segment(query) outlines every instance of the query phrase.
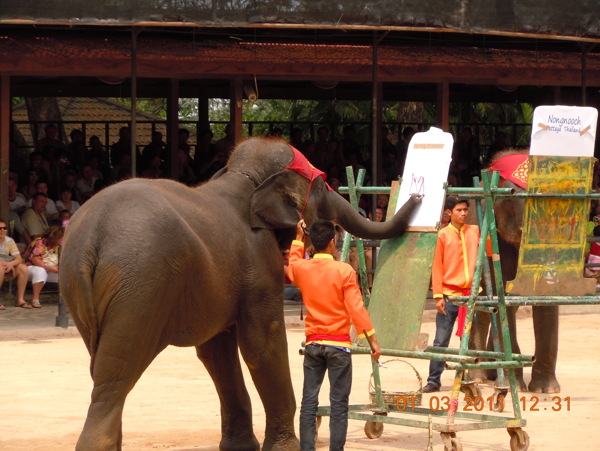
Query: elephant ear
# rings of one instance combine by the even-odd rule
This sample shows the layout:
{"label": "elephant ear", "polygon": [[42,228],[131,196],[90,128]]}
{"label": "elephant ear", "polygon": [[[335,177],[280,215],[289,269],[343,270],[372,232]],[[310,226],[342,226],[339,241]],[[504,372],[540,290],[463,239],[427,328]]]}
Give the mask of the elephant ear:
{"label": "elephant ear", "polygon": [[253,193],[250,200],[250,224],[252,228],[282,229],[287,228],[294,228],[300,219],[299,206],[303,202],[308,185],[308,181],[292,171],[285,170],[270,177],[258,187]]}

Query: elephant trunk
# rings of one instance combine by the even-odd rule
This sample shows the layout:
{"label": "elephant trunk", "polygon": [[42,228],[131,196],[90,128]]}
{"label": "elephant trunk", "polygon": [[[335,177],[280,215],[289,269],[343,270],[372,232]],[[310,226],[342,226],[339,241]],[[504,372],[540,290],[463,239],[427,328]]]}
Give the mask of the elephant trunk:
{"label": "elephant trunk", "polygon": [[421,196],[413,195],[392,218],[384,222],[372,222],[362,216],[343,198],[334,192],[327,192],[328,202],[323,203],[326,207],[319,211],[319,217],[325,219],[336,221],[349,233],[360,238],[371,239],[387,239],[395,237],[403,233],[406,229],[413,215],[416,211],[421,202]]}

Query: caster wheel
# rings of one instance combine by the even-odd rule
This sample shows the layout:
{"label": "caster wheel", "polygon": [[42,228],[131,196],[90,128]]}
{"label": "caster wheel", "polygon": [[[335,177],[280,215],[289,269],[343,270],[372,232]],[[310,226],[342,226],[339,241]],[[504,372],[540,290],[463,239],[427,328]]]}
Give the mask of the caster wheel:
{"label": "caster wheel", "polygon": [[315,436],[315,443],[317,442],[318,438],[318,431],[320,427],[322,420],[322,416],[318,415],[316,417]]}
{"label": "caster wheel", "polygon": [[446,446],[445,444],[444,451],[462,451],[463,449],[462,445],[458,438],[452,438],[448,441],[450,441],[450,447],[449,449],[447,444]]}
{"label": "caster wheel", "polygon": [[456,436],[456,433],[440,433],[441,437],[444,444],[444,451],[462,451],[463,449],[462,445],[460,441]]}
{"label": "caster wheel", "polygon": [[382,423],[371,421],[366,421],[365,423],[364,432],[365,430],[365,435],[370,439],[374,439],[378,438],[382,435],[384,427],[384,424]]}
{"label": "caster wheel", "polygon": [[521,438],[517,432],[511,434],[510,445],[510,451],[524,451],[528,450],[530,444],[530,440],[528,435],[526,431],[521,431]]}
{"label": "caster wheel", "polygon": [[492,410],[495,412],[503,412],[505,407],[505,394],[503,393],[495,393],[492,400],[493,402]]}
{"label": "caster wheel", "polygon": [[473,383],[469,383],[469,384],[464,385],[461,387],[461,391],[465,394],[465,397],[469,397],[474,402],[477,397],[482,397],[482,392],[478,385]]}
{"label": "caster wheel", "polygon": [[445,451],[462,451],[463,449],[462,445],[459,440],[458,438],[452,438],[451,441],[451,449],[449,450],[445,446]]}

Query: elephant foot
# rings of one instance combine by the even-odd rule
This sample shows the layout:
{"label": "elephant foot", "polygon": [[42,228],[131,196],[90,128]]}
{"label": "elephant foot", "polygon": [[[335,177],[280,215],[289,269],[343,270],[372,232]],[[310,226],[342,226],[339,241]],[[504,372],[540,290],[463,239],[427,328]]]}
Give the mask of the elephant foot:
{"label": "elephant foot", "polygon": [[517,390],[520,392],[526,392],[528,391],[528,387],[524,380],[522,376],[517,376],[516,378]]}
{"label": "elephant foot", "polygon": [[532,379],[529,385],[529,391],[533,393],[545,393],[549,394],[560,393],[560,386],[558,381],[555,376],[538,376],[532,375]]}
{"label": "elephant foot", "polygon": [[483,384],[487,382],[487,374],[485,370],[477,369],[471,369],[473,370],[469,370],[469,381],[478,384]]}
{"label": "elephant foot", "polygon": [[219,445],[219,451],[260,451],[260,445],[253,433],[248,436],[242,437],[241,436],[229,437],[223,437]]}
{"label": "elephant foot", "polygon": [[299,442],[294,433],[283,436],[280,435],[277,439],[270,439],[267,437],[263,445],[262,451],[300,451],[300,447]]}

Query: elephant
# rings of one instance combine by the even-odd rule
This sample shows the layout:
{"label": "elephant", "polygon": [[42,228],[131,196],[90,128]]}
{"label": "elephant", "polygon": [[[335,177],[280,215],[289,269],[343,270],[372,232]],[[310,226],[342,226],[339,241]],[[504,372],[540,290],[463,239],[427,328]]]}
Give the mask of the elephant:
{"label": "elephant", "polygon": [[[528,386],[524,381],[522,368],[517,368],[515,372],[519,390],[537,393],[560,393],[560,386],[556,376],[556,368],[559,340],[558,336],[559,314],[559,309],[557,305],[550,306],[532,306],[532,310],[535,344],[535,361],[532,367],[531,380]],[[516,279],[517,265],[521,240],[525,203],[524,199],[500,198],[494,202],[494,209],[502,274],[504,282]],[[477,312],[477,319],[475,323],[473,341],[476,349],[491,348],[491,342],[488,336],[490,321],[489,313]],[[507,316],[513,353],[521,353],[520,347],[517,340],[516,321],[516,312],[519,307],[507,307]],[[494,379],[497,371],[471,370],[470,379],[482,382],[488,379]],[[525,191],[522,183],[518,184],[503,178],[500,171],[500,186],[511,188],[517,193]],[[490,167],[494,169],[494,162],[507,155],[528,154],[528,151],[509,150],[500,152],[492,157]]]}
{"label": "elephant", "polygon": [[296,406],[291,380],[283,308],[284,273],[281,249],[288,248],[295,235],[295,226],[302,217],[309,226],[318,218],[334,221],[355,236],[381,240],[402,234],[420,203],[419,195],[409,198],[403,208],[386,223],[368,222],[340,195],[327,187],[323,173],[312,167],[301,153],[284,142],[253,138],[240,143],[233,152],[226,166],[206,183],[193,188],[171,180],[130,179],[108,187],[94,196],[78,210],[67,227],[60,262],[60,290],[91,357],[90,366],[93,388],[87,418],[77,444],[78,451],[122,449],[122,414],[126,396],[155,357],[168,346],[193,347],[213,380],[221,403],[221,449],[241,451],[261,449],[253,432],[250,399],[244,383],[238,347],[263,403],[266,415],[266,429],[262,450],[299,450],[293,422]]}

